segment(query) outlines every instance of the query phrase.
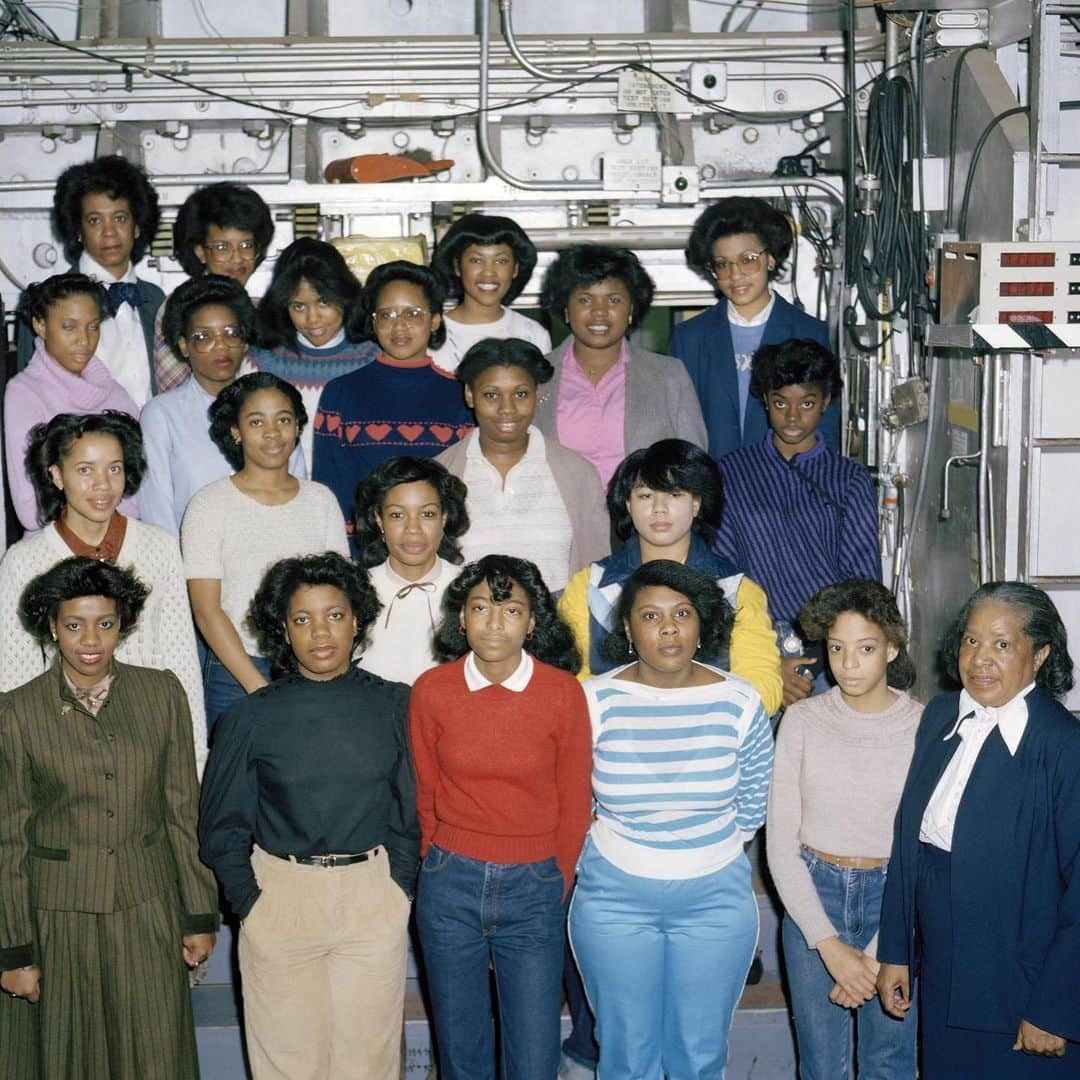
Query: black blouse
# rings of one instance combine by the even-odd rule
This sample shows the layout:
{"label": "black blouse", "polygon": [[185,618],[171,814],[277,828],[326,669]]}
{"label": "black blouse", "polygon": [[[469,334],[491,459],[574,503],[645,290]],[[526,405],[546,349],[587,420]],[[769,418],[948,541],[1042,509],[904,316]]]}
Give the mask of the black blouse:
{"label": "black blouse", "polygon": [[302,857],[327,853],[356,854],[382,844],[388,851],[392,878],[410,896],[417,874],[419,843],[414,772],[408,746],[406,715],[409,688],[355,668],[326,683],[291,674],[235,702],[219,721],[203,783],[199,824],[200,858],[215,871],[234,913],[243,918],[261,894],[249,860],[253,842],[271,854]]}

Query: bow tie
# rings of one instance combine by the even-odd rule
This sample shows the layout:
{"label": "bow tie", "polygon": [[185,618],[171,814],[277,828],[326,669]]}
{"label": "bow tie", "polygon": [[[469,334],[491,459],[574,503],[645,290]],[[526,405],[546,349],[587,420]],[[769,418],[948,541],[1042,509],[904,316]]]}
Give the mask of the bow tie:
{"label": "bow tie", "polygon": [[136,308],[145,301],[139,283],[123,282],[114,282],[108,286],[109,299],[113,315],[115,315],[123,303],[127,303]]}
{"label": "bow tie", "polygon": [[[402,600],[415,590],[419,590],[424,593],[435,593],[437,585],[433,581],[421,581],[408,583],[398,590],[387,607],[384,625],[385,629],[389,627],[390,617],[393,606],[395,600]],[[435,628],[435,622],[430,609],[430,600],[428,600],[429,618],[433,631]]]}
{"label": "bow tie", "polygon": [[998,723],[998,709],[994,707],[986,707],[977,705],[972,711],[965,715],[961,722],[958,731],[963,740],[974,727],[992,727]]}

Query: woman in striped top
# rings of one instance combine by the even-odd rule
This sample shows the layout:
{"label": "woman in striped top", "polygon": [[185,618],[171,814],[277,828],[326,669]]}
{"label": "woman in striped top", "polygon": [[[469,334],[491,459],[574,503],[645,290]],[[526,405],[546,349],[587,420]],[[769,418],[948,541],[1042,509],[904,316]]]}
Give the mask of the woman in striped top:
{"label": "woman in striped top", "polygon": [[616,625],[606,644],[613,659],[624,663],[609,675],[585,683],[593,731],[596,816],[578,866],[578,880],[570,914],[570,939],[597,1022],[598,1080],[635,1076],[722,1077],[727,1055],[727,1034],[756,945],[759,922],[744,845],[764,822],[773,753],[769,722],[758,693],[745,681],[694,660],[695,654],[714,655],[730,630],[731,613],[714,578],[667,559],[644,563],[628,580],[619,598]]}

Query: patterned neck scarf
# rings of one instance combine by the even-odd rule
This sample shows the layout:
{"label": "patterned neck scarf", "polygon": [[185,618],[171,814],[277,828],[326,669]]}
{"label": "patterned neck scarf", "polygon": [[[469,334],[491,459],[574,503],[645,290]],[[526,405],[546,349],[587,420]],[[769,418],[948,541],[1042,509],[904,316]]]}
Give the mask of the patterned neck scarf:
{"label": "patterned neck scarf", "polygon": [[63,670],[64,678],[76,701],[89,711],[94,717],[98,715],[108,696],[114,677],[113,672],[108,674],[94,686],[86,688],[78,686],[73,682],[68,672]]}

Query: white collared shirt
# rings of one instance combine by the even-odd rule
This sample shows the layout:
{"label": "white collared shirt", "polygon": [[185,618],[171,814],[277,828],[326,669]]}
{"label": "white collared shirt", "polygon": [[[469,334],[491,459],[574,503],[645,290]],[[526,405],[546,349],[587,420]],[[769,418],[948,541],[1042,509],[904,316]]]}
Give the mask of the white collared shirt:
{"label": "white collared shirt", "polygon": [[955,752],[939,781],[925,809],[920,828],[919,839],[944,851],[951,851],[954,827],[959,805],[983,746],[996,726],[1010,754],[1015,755],[1028,722],[1026,696],[1036,685],[1032,682],[1006,704],[997,708],[979,705],[965,689],[960,695],[957,721],[946,735],[944,742],[959,734],[963,744]]}
{"label": "white collared shirt", "polygon": [[[501,683],[501,687],[514,692],[523,692],[527,687],[534,670],[534,662],[530,654],[523,648],[519,665],[511,675]],[[467,687],[470,691],[477,691],[494,684],[484,676],[477,666],[474,653],[470,651],[466,660],[464,670]]]}
{"label": "white collared shirt", "polygon": [[[151,397],[149,356],[144,332],[137,308],[126,302],[121,304],[113,317],[102,320],[99,345],[96,354],[104,363],[112,376],[126,391],[140,409]],[[117,279],[84,251],[79,258],[79,271],[108,288],[113,283],[138,283],[133,264],[129,262],[126,272]]]}
{"label": "white collared shirt", "polygon": [[549,589],[554,593],[564,589],[569,581],[573,530],[569,514],[547,459],[544,436],[535,425],[530,425],[528,445],[524,456],[507,473],[505,479],[483,454],[478,430],[468,434],[466,445],[466,460],[462,478],[467,488],[467,505],[470,527],[460,542],[465,562],[476,561],[488,554],[500,553],[530,560],[536,565]]}
{"label": "white collared shirt", "polygon": [[729,299],[727,310],[728,318],[730,323],[738,326],[749,327],[761,325],[767,321],[775,305],[776,294],[770,291],[770,298],[766,306],[756,314],[747,318],[741,316],[733,303]]}

